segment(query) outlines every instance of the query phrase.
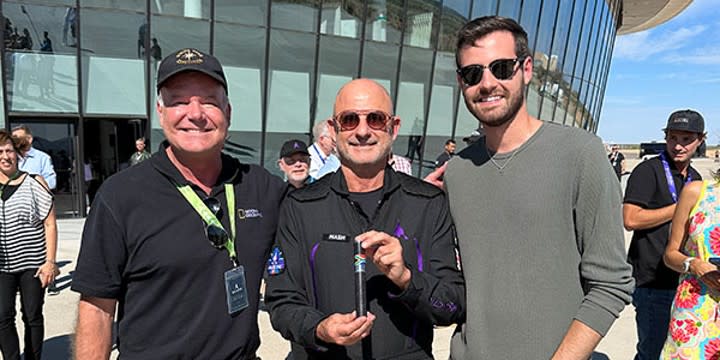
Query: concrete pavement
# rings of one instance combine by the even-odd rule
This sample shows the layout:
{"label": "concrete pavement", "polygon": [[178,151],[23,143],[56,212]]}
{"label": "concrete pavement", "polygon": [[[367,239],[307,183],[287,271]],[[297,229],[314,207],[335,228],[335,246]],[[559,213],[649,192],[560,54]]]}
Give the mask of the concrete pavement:
{"label": "concrete pavement", "polygon": [[[75,267],[84,219],[62,219],[58,221],[59,237],[58,259],[62,272],[58,279],[59,295],[46,296],[45,311],[45,322],[46,326],[43,359],[57,360],[70,359],[70,343],[74,327],[79,296],[69,289],[72,273]],[[628,305],[599,346],[593,359],[631,359],[634,355],[634,349],[636,338],[633,307]],[[267,313],[260,312],[259,322],[262,344],[258,353],[265,360],[283,359],[290,349],[288,343],[270,327]],[[449,340],[454,327],[436,329],[435,336],[434,353],[437,359],[447,359],[449,352]],[[710,178],[709,172],[717,168],[718,164],[708,159],[700,159],[693,163],[704,177]],[[629,158],[627,168],[631,169],[638,161]],[[629,244],[631,234],[626,232],[626,244]],[[18,315],[18,326],[22,332],[22,323]]]}

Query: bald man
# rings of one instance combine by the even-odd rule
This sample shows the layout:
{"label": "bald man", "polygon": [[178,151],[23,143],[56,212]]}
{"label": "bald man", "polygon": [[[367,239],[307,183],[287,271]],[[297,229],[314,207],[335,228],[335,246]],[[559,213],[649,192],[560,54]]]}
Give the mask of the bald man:
{"label": "bald man", "polygon": [[[377,83],[363,78],[345,84],[337,95],[332,119],[328,121],[332,134],[336,138],[340,169],[291,194],[282,206],[276,244],[268,261],[266,299],[273,327],[292,343],[293,359],[364,359],[368,358],[417,359],[432,359],[433,325],[449,325],[465,318],[464,281],[457,264],[453,225],[443,191],[420,180],[395,171],[386,163],[400,126],[400,118],[392,114],[392,103],[386,90]],[[355,242],[360,242],[365,254],[367,316],[356,313],[353,253]]]}

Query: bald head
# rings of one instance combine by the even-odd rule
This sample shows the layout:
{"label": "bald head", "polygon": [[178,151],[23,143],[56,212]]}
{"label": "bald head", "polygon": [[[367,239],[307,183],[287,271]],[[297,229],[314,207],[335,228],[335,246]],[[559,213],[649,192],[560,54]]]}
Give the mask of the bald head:
{"label": "bald head", "polygon": [[345,110],[351,109],[355,110],[370,109],[377,109],[382,110],[388,113],[392,113],[393,105],[389,93],[384,87],[375,81],[363,78],[350,81],[340,89],[336,97],[334,108],[334,113],[337,114]]}

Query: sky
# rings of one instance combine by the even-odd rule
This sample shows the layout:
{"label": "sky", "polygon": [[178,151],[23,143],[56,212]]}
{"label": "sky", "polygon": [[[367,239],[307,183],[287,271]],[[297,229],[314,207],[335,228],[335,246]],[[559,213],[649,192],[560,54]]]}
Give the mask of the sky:
{"label": "sky", "polygon": [[689,108],[700,112],[705,119],[708,145],[720,144],[720,0],[694,0],[682,13],[667,22],[646,31],[618,36],[616,41],[597,134],[607,143],[632,144],[663,139],[664,135],[662,131],[670,114],[676,110]]}

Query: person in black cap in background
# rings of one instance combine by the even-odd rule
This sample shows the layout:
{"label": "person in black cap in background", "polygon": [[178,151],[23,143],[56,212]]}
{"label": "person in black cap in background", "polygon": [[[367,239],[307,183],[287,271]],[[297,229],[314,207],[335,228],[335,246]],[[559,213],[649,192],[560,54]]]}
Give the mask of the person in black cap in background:
{"label": "person in black cap in background", "polygon": [[303,187],[307,182],[309,176],[310,156],[309,152],[307,150],[307,145],[302,141],[295,139],[284,142],[280,152],[280,157],[278,161],[278,165],[285,175],[286,181],[295,189]]}
{"label": "person in black cap in background", "polygon": [[[636,288],[633,294],[633,302],[636,312],[636,322],[638,337],[636,360],[658,359],[667,335],[670,318],[670,311],[678,281],[678,274],[663,263],[663,256],[668,240],[671,221],[679,195],[684,185],[693,180],[701,180],[701,176],[691,165],[691,158],[705,138],[703,117],[698,112],[691,110],[681,110],[670,114],[665,130],[666,150],[657,157],[652,158],[637,165],[628,179],[623,208],[624,227],[633,233],[627,260],[633,265],[633,276],[636,282]],[[684,271],[688,272],[690,263],[686,263]]]}
{"label": "person in black cap in background", "polygon": [[181,49],[166,57],[159,66],[157,81],[158,98],[156,108],[166,141],[162,150],[149,159],[109,178],[100,188],[85,224],[77,267],[73,276],[72,290],[81,293],[74,347],[76,359],[108,358],[112,344],[112,326],[117,306],[117,343],[121,359],[256,359],[255,353],[260,344],[257,316],[260,279],[276,228],[279,205],[287,186],[260,166],[244,164],[221,152],[228,133],[231,111],[223,69],[217,59],[196,49]]}

